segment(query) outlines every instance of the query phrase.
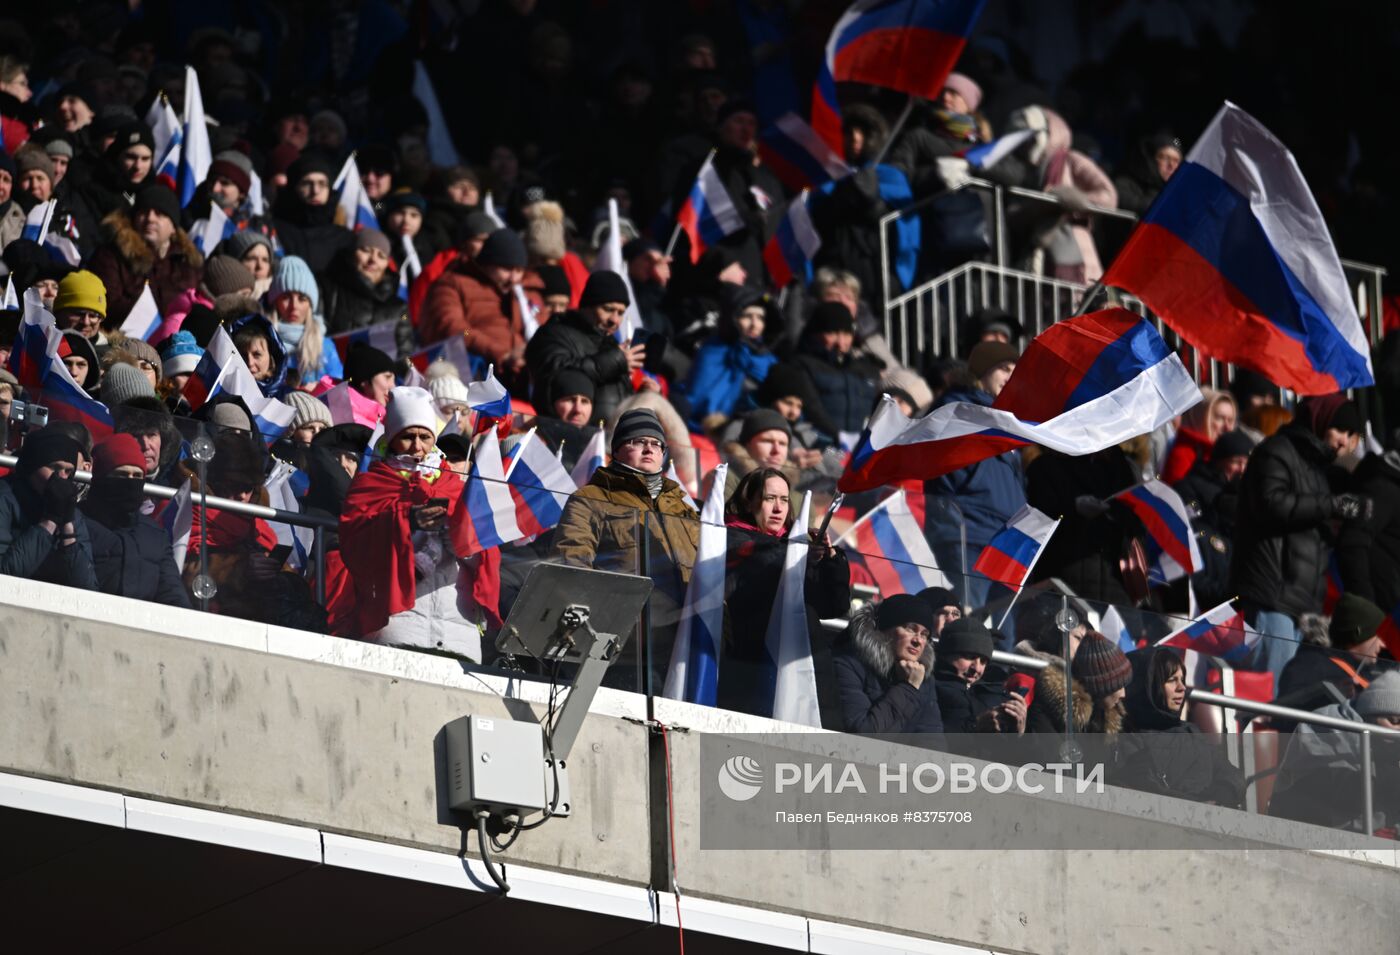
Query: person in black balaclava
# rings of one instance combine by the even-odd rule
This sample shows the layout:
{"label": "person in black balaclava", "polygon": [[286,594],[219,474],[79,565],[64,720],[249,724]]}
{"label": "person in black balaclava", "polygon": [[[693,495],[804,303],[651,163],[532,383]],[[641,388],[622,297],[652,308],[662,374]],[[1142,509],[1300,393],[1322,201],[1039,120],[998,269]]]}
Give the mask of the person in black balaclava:
{"label": "person in black balaclava", "polygon": [[188,608],[190,601],[173,556],[169,533],[150,517],[142,514],[146,459],[136,437],[120,431],[94,445],[91,490],[81,506],[92,541],[94,567],[99,589],[111,594]]}
{"label": "person in black balaclava", "polygon": [[97,587],[87,523],[76,509],[80,489],[74,479],[83,448],[62,427],[48,426],[27,436],[21,449],[15,469],[0,482],[0,574],[52,582],[96,591]]}

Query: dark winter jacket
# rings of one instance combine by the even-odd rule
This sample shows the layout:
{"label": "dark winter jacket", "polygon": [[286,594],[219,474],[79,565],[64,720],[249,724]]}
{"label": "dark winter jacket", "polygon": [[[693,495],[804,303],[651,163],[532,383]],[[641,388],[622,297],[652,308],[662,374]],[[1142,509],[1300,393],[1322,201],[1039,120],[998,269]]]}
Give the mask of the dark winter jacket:
{"label": "dark winter jacket", "polygon": [[1089,495],[1104,500],[1136,483],[1136,475],[1128,457],[1115,446],[1093,455],[1073,457],[1051,452],[1040,455],[1027,470],[1027,502],[1049,516],[1064,518],[1034,566],[1034,579],[1060,578],[1080,597],[1122,605],[1131,604],[1119,573],[1119,560],[1123,553],[1127,529],[1134,529],[1133,519],[1124,507],[1115,503],[1107,514],[1090,519],[1079,514],[1075,502],[1080,495]]}
{"label": "dark winter jacket", "polygon": [[626,357],[612,336],[597,330],[591,321],[577,311],[571,311],[547,321],[531,339],[526,350],[526,360],[534,390],[533,401],[538,408],[550,405],[549,384],[554,375],[565,369],[575,369],[587,375],[595,384],[594,409],[597,418],[610,418],[622,401],[634,391]]}
{"label": "dark winter jacket", "polygon": [[[720,669],[717,703],[721,708],[753,713],[760,712],[773,693],[768,684],[766,641],[767,627],[780,582],[787,549],[787,539],[766,534],[751,526],[731,524],[728,539],[723,663]],[[818,681],[819,701],[824,723],[841,711],[833,677],[830,642],[819,620],[845,615],[850,605],[850,570],[845,552],[837,548],[831,557],[809,559],[805,571],[804,586],[809,634]]]}
{"label": "dark winter jacket", "polygon": [[1371,455],[1362,460],[1355,473],[1355,491],[1371,499],[1374,509],[1370,520],[1348,522],[1342,526],[1336,553],[1344,592],[1357,594],[1386,609],[1400,605],[1400,452],[1392,451],[1382,455]]}
{"label": "dark winter jacket", "polygon": [[983,714],[996,708],[1010,698],[1003,684],[984,679],[970,685],[956,675],[950,665],[936,661],[933,673],[938,704],[946,734],[969,734],[979,732],[978,720]]}
{"label": "dark winter jacket", "polygon": [[335,222],[336,205],[309,206],[297,194],[295,189],[290,186],[279,191],[273,210],[273,225],[286,255],[294,255],[303,259],[317,277],[324,274],[338,253],[350,247],[353,242],[353,233]]}
{"label": "dark winter jacket", "polygon": [[838,355],[823,349],[818,341],[809,336],[802,350],[793,361],[806,372],[811,383],[811,389],[827,418],[838,431],[860,433],[878,395],[880,370],[874,363],[851,355]]}
{"label": "dark winter jacket", "polygon": [[1083,754],[1081,762],[1088,766],[1102,761],[1107,765],[1113,762],[1123,721],[1123,710],[1120,703],[1106,709],[1097,703],[1081,682],[1067,678],[1063,663],[1053,659],[1037,676],[1026,724],[1025,749],[1028,759],[1043,763],[1063,762],[1061,745],[1066,727],[1065,716],[1067,696],[1072,698],[1075,739]]}
{"label": "dark winter jacket", "polygon": [[895,673],[896,663],[891,641],[875,624],[875,606],[867,605],[852,615],[841,645],[834,651],[833,662],[841,709],[841,725],[833,728],[846,732],[865,734],[938,734],[938,740],[928,742],[934,748],[941,747],[943,728],[932,671],[932,643],[926,646],[922,660],[926,669],[925,677],[918,689]]}
{"label": "dark winter jacket", "polygon": [[387,269],[379,282],[373,285],[353,266],[353,250],[348,249],[334,260],[321,284],[322,301],[327,335],[333,335],[366,327],[383,322],[398,321],[406,314],[406,305],[398,296],[398,279],[395,273]]}
{"label": "dark winter jacket", "polygon": [[1154,654],[1175,652],[1164,648],[1147,648],[1128,654],[1134,672],[1124,702],[1127,715],[1124,733],[1120,736],[1115,770],[1108,775],[1108,783],[1158,794],[1237,807],[1243,804],[1244,781],[1242,772],[1228,761],[1222,745],[1205,737],[1197,727],[1182,720],[1179,713],[1167,711],[1160,688],[1148,685]]}
{"label": "dark winter jacket", "polygon": [[1204,566],[1191,576],[1191,583],[1202,606],[1213,606],[1236,596],[1230,589],[1229,574],[1238,505],[1240,481],[1228,482],[1219,470],[1206,461],[1198,461],[1185,478],[1174,487],[1193,515],[1192,528]]}
{"label": "dark winter jacket", "polygon": [[186,232],[177,228],[164,258],[157,260],[154,251],[134,227],[126,209],[120,209],[103,220],[103,226],[109,230],[110,239],[95,251],[87,267],[103,281],[107,295],[107,326],[119,327],[149,281],[158,308],[165,314],[176,298],[197,285],[202,277],[203,257]]}
{"label": "dark winter jacket", "polygon": [[60,544],[59,537],[38,526],[43,517],[43,503],[21,476],[13,474],[0,480],[0,574],[61,584],[96,591],[98,586],[93,564],[92,547],[87,525],[81,512],[75,512],[73,520],[76,542],[65,547]]}
{"label": "dark winter jacket", "polygon": [[[1283,705],[1298,709],[1312,710],[1335,702],[1335,698],[1325,690],[1323,684],[1332,684],[1345,699],[1353,699],[1359,691],[1356,676],[1367,679],[1374,674],[1374,668],[1345,650],[1302,643],[1293,658],[1288,662],[1280,676],[1275,698]],[[1281,731],[1291,730],[1294,724],[1271,718],[1270,726]]]}
{"label": "dark winter jacket", "polygon": [[1325,470],[1333,456],[1322,442],[1304,425],[1289,425],[1254,449],[1241,489],[1239,518],[1230,576],[1233,590],[1242,598],[1257,605],[1296,617],[1321,609],[1328,559],[1322,528],[1332,516],[1332,501]]}
{"label": "dark winter jacket", "polygon": [[[982,548],[1026,502],[1024,480],[1018,453],[1008,452],[981,461],[927,482],[925,488],[927,494],[953,500],[966,522],[967,545]],[[961,401],[991,407],[994,398],[979,388],[946,392],[934,407]],[[953,521],[930,522],[935,542],[953,544],[960,542],[959,528]]]}
{"label": "dark winter jacket", "polygon": [[102,592],[184,608],[190,607],[189,597],[174,560],[169,533],[151,518],[137,512],[122,514],[105,507],[91,496],[82,505],[92,542],[93,557],[98,585]]}

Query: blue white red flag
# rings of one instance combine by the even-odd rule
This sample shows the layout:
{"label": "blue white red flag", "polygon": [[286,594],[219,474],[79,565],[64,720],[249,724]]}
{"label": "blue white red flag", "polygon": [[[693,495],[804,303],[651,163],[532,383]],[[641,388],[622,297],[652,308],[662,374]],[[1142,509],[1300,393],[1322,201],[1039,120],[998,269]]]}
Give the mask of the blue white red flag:
{"label": "blue white red flag", "polygon": [[610,198],[608,202],[609,226],[607,237],[599,251],[592,272],[611,271],[621,278],[628,292],[629,302],[622,322],[614,333],[614,339],[619,342],[628,342],[633,338],[634,330],[643,327],[636,297],[633,291],[628,268],[622,254],[622,242],[617,201]]}
{"label": "blue white red flag", "polygon": [[1019,130],[997,138],[988,143],[966,149],[961,154],[971,167],[981,169],[991,168],[1035,135],[1035,130]]}
{"label": "blue white red flag", "polygon": [[399,298],[406,302],[409,297],[410,285],[423,271],[422,263],[411,236],[405,234],[400,237],[404,258],[399,270],[400,278],[398,292]]}
{"label": "blue white red flag", "polygon": [[716,469],[709,494],[701,512],[698,550],[687,591],[663,689],[664,697],[710,706],[716,705],[721,642],[723,631],[724,601],[728,532],[724,517],[724,492],[727,464],[720,464]]}
{"label": "blue white red flag", "polygon": [[510,492],[516,503],[516,523],[524,536],[536,536],[556,526],[570,495],[577,489],[571,477],[543,442],[535,438],[535,432],[532,428],[517,447],[506,476]]}
{"label": "blue white red flag", "polygon": [[365,228],[378,229],[379,225],[372,203],[363,184],[353,152],[346,160],[332,186],[339,193],[337,202],[339,213],[345,227],[355,232]]}
{"label": "blue white red flag", "polygon": [[846,545],[864,565],[873,578],[883,597],[901,593],[916,594],[928,587],[952,588],[952,584],[941,570],[918,521],[912,511],[905,491],[901,489],[883,500],[859,519],[836,543]]}
{"label": "blue white red flag", "polygon": [[466,480],[461,502],[452,515],[450,531],[455,553],[461,558],[514,541],[525,535],[517,524],[515,499],[506,480],[501,458],[499,441],[494,433],[487,433],[479,439],[472,462],[472,469]]}
{"label": "blue white red flag", "polygon": [[[274,467],[264,482],[271,507],[294,513],[301,512],[301,507],[295,492],[298,476],[302,473],[291,463],[274,458]],[[310,567],[309,556],[314,543],[314,531],[310,528],[296,526],[277,521],[268,521],[280,544],[290,545],[292,549],[287,560],[287,566],[294,571],[303,572]]]}
{"label": "blue white red flag", "polygon": [[1153,584],[1165,584],[1202,569],[1203,564],[1195,536],[1191,528],[1189,512],[1179,495],[1162,481],[1153,479],[1113,496],[1134,512],[1144,526],[1148,535],[1146,550],[1151,564],[1149,578]]}
{"label": "blue white red flag", "polygon": [[180,143],[183,138],[183,132],[179,118],[163,91],[152,103],[145,117],[145,123],[151,129],[153,142],[153,156],[159,159],[164,158],[169,152],[171,147]]}
{"label": "blue white red flag", "polygon": [[1125,653],[1130,652],[1137,649],[1136,640],[1116,607],[1109,605],[1100,618],[1099,632],[1116,645]]}
{"label": "blue white red flag", "polygon": [[581,488],[590,482],[593,472],[605,465],[608,448],[604,429],[599,427],[578,458],[571,475],[577,487]]}
{"label": "blue white red flag", "polygon": [[977,572],[1014,590],[1019,590],[1029,577],[1038,558],[1059,524],[1061,519],[1053,519],[1030,505],[1025,505],[1018,511],[984,548],[973,567]]}
{"label": "blue white red flag", "polygon": [[215,248],[227,237],[237,231],[236,226],[218,204],[211,201],[209,208],[209,216],[192,223],[189,235],[206,258],[213,255]]}
{"label": "blue white red flag", "polygon": [[112,434],[112,418],[105,405],[88,395],[72,377],[61,358],[68,353],[67,343],[55,326],[54,318],[36,298],[26,294],[24,315],[11,350],[9,369],[33,398],[49,406],[52,421],[73,421],[84,425],[96,441]]}
{"label": "blue white red flag", "polygon": [[813,260],[821,245],[820,237],[812,222],[807,203],[808,193],[804,191],[791,201],[785,216],[764,249],[763,258],[774,287],[781,289],[795,278],[805,284],[811,280]]}
{"label": "blue white red flag", "polygon": [[163,320],[148,281],[141,294],[131,308],[119,331],[129,338],[135,338],[146,342],[158,330]]}
{"label": "blue white red flag", "polygon": [[182,208],[189,204],[198,186],[206,180],[212,160],[212,155],[198,75],[194,67],[186,66],[183,131],[178,178],[179,185],[178,194]]}
{"label": "blue white red flag", "polygon": [[1131,291],[1183,337],[1209,357],[1245,366],[1302,395],[1322,394],[1374,384],[1369,345],[1325,221],[1289,150],[1254,118],[1227,101],[1177,169],[1104,276],[1103,283]]}
{"label": "blue white red flag", "polygon": [[511,400],[508,390],[494,377],[494,366],[489,366],[484,381],[472,381],[467,386],[468,406],[476,415],[476,433],[480,433],[495,422],[511,415]]}
{"label": "blue white red flag", "polygon": [[832,148],[814,129],[795,113],[789,112],[781,116],[761,133],[759,147],[761,159],[774,173],[784,185],[794,192],[821,186],[825,183],[844,178],[853,171],[837,150]]}
{"label": "blue white red flag", "polygon": [[392,357],[397,354],[397,346],[396,329],[399,323],[396,319],[373,324],[365,327],[329,336],[343,363],[347,359],[351,346],[356,342],[363,342]]}
{"label": "blue white red flag", "polygon": [[[461,335],[453,335],[446,339],[412,353],[408,359],[420,372],[426,372],[428,367],[433,361],[442,360],[449,362],[457,369],[459,377],[465,382],[470,382],[486,374],[489,366],[485,359],[468,350]],[[391,355],[396,354],[393,350],[385,352]]]}
{"label": "blue white red flag", "polygon": [[187,478],[182,484],[174,496],[161,512],[159,520],[169,536],[174,563],[177,569],[183,571],[184,564],[192,529],[192,496],[190,482]]}
{"label": "blue white red flag", "polygon": [[935,478],[983,459],[1034,443],[1071,455],[1087,455],[1153,430],[1201,401],[1199,388],[1151,324],[1126,309],[1111,309],[1057,322],[1031,342],[992,408],[964,401],[947,404],[918,420],[905,417],[891,399],[886,398],[864,433],[838,486],[842,492],[861,491],[902,480]]}
{"label": "blue white red flag", "polygon": [[221,326],[211,339],[209,345],[181,392],[194,411],[223,391],[239,397],[252,415],[255,429],[271,444],[281,437],[296,418],[294,408],[280,401],[263,395],[246,363],[235,347],[226,330]]}
{"label": "blue white red flag", "polygon": [[50,200],[37,204],[28,212],[20,237],[42,245],[48,232],[51,221],[56,205],[57,200]]}
{"label": "blue white red flag", "polygon": [[179,192],[179,180],[182,149],[182,143],[178,140],[171,143],[169,148],[163,157],[158,162],[153,176],[178,196]]}
{"label": "blue white red flag", "polygon": [[1188,624],[1158,641],[1157,645],[1177,648],[1223,659],[1231,665],[1246,660],[1260,639],[1260,634],[1247,627],[1242,614],[1228,601],[1208,611]]}
{"label": "blue white red flag", "polygon": [[805,574],[810,545],[809,530],[811,494],[807,492],[789,535],[783,569],[769,620],[765,641],[768,684],[772,689],[770,716],[774,719],[816,727],[821,726],[816,679],[807,621],[805,599]]}
{"label": "blue white red flag", "polygon": [[712,163],[713,154],[701,166],[687,198],[681,207],[677,217],[677,229],[688,236],[690,249],[689,253],[692,263],[698,262],[704,251],[726,237],[744,228],[744,222],[732,201]]}
{"label": "blue white red flag", "polygon": [[830,35],[813,93],[812,126],[834,149],[841,149],[841,116],[836,95],[836,82],[848,82],[879,86],[936,101],[981,12],[986,0],[856,0],[837,22]]}

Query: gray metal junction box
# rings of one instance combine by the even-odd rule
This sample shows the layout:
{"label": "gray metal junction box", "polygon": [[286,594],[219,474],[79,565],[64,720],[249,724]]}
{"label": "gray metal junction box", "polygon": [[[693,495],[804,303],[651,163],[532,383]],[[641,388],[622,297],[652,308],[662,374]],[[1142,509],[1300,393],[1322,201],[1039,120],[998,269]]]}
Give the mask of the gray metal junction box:
{"label": "gray metal junction box", "polygon": [[547,804],[545,773],[541,771],[545,758],[542,727],[538,724],[503,718],[468,715],[448,723],[445,728],[450,808],[468,813],[482,808],[500,816],[543,811]]}

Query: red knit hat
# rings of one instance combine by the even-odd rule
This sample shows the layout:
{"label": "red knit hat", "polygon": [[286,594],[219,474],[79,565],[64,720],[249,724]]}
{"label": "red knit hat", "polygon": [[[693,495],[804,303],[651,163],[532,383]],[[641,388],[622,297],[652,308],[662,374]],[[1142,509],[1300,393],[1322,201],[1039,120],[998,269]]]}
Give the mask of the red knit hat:
{"label": "red knit hat", "polygon": [[93,450],[94,462],[92,472],[95,477],[102,477],[119,467],[128,465],[137,467],[144,474],[146,466],[144,456],[136,439],[129,433],[115,433],[96,444]]}

